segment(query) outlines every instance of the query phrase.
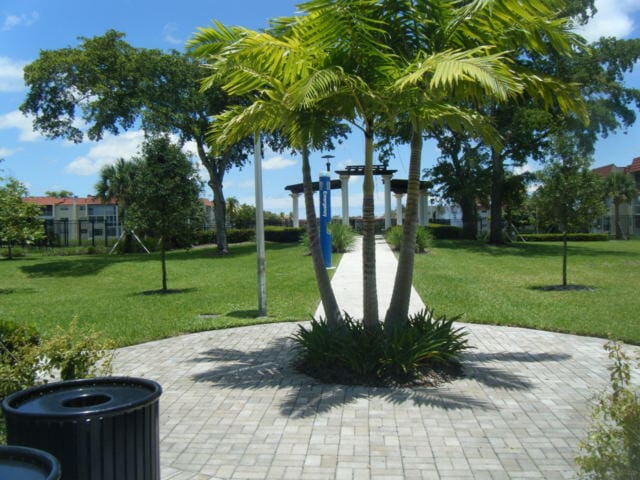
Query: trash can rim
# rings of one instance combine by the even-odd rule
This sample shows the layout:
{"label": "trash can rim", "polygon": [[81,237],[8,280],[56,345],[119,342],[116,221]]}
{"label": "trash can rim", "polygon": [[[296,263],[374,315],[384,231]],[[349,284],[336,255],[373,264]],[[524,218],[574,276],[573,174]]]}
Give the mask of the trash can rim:
{"label": "trash can rim", "polygon": [[24,446],[6,445],[0,445],[0,460],[5,459],[9,459],[19,461],[24,461],[24,463],[41,467],[46,470],[47,479],[59,479],[61,471],[59,462],[56,457],[45,451],[38,449]]}
{"label": "trash can rim", "polygon": [[[114,376],[112,377],[101,377],[54,382],[36,386],[10,394],[2,402],[2,409],[4,413],[26,417],[42,419],[85,418],[104,417],[119,414],[140,408],[157,400],[162,392],[162,386],[153,380],[136,377]],[[71,391],[79,388],[95,386],[119,386],[138,386],[146,388],[148,392],[142,397],[126,403],[122,403],[106,408],[89,411],[28,412],[19,408],[31,399],[43,396],[48,393],[53,393],[61,391]]]}

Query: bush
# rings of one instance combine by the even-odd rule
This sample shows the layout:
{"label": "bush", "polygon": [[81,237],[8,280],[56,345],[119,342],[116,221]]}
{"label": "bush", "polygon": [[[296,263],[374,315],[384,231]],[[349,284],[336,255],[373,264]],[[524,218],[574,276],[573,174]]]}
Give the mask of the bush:
{"label": "bush", "polygon": [[44,382],[56,372],[64,380],[109,374],[111,372],[112,346],[110,342],[101,340],[100,334],[84,326],[80,328],[75,318],[66,330],[61,328],[48,340],[42,342],[35,328],[5,321],[0,322],[0,398],[19,390]]}
{"label": "bush", "polygon": [[211,230],[202,230],[197,232],[195,236],[194,241],[196,245],[200,245],[211,244],[216,243],[216,232]]}
{"label": "bush", "polygon": [[391,383],[403,383],[421,379],[423,375],[433,371],[450,371],[459,366],[458,359],[461,352],[467,348],[467,333],[461,328],[453,328],[453,322],[457,319],[435,318],[431,310],[425,310],[410,317],[406,325],[385,333],[382,323],[372,330],[366,330],[361,322],[354,320],[347,315],[344,324],[337,327],[330,326],[323,320],[312,320],[310,330],[300,326],[293,338],[296,345],[298,365],[301,370],[323,381],[353,384],[384,385]]}
{"label": "bush", "polygon": [[304,228],[287,227],[265,226],[265,240],[270,241],[284,243],[295,243],[299,242],[305,230]]}
{"label": "bush", "polygon": [[427,227],[427,229],[432,236],[437,239],[458,239],[462,238],[462,228],[454,226],[448,225],[430,223]]}
{"label": "bush", "polygon": [[609,357],[614,363],[609,369],[610,373],[611,392],[601,396],[593,412],[593,424],[586,439],[579,444],[583,454],[576,458],[576,462],[585,478],[601,480],[640,480],[640,392],[631,385],[630,362],[618,343],[610,342],[603,347],[609,352]]}
{"label": "bush", "polygon": [[355,233],[349,225],[345,225],[341,222],[331,222],[328,227],[332,237],[332,251],[336,253],[344,253],[351,248],[355,240]]}
{"label": "bush", "polygon": [[46,371],[51,372],[55,370],[59,371],[62,380],[67,380],[92,377],[111,373],[112,353],[113,344],[109,341],[102,340],[99,333],[85,326],[79,327],[77,318],[74,318],[66,329],[59,327],[54,335],[42,344],[41,352],[43,356],[43,362]]}
{"label": "bush", "polygon": [[[519,241],[523,240],[529,242],[540,242],[563,241],[563,235],[554,233],[555,234],[524,234],[517,236],[515,240]],[[568,241],[608,241],[609,238],[608,234],[571,233],[570,233],[566,235]]]}
{"label": "bush", "polygon": [[[430,232],[425,227],[418,227],[416,233],[416,247],[415,249],[416,253],[424,253],[432,244],[433,238]],[[385,237],[387,241],[395,251],[399,251],[402,245],[403,237],[403,226],[394,226],[387,230]]]}
{"label": "bush", "polygon": [[0,399],[13,392],[34,385],[39,365],[37,348],[40,344],[40,338],[35,328],[8,321],[0,321]]}
{"label": "bush", "polygon": [[227,230],[227,241],[229,244],[234,243],[239,243],[253,241],[255,238],[255,231],[252,229],[237,229],[233,228]]}
{"label": "bush", "polygon": [[[21,247],[12,247],[12,257],[15,258],[25,257],[26,255],[24,251]],[[8,258],[9,254],[8,248],[4,248],[0,250],[0,256],[5,257],[3,258]]]}

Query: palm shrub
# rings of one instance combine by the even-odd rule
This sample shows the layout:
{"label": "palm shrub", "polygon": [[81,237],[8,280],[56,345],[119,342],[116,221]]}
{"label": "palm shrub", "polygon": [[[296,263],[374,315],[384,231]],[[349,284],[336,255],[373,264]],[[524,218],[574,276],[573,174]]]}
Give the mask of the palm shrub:
{"label": "palm shrub", "polygon": [[348,225],[346,225],[341,222],[331,222],[328,227],[332,237],[332,251],[338,253],[344,253],[351,248],[355,240],[355,234],[352,228]]}
{"label": "palm shrub", "polygon": [[601,396],[593,412],[593,424],[586,439],[580,443],[581,455],[575,459],[583,477],[596,480],[640,480],[640,391],[632,386],[630,360],[617,343],[609,342],[604,346],[614,364],[609,368],[610,375],[611,392]]}
{"label": "palm shrub", "polygon": [[362,323],[353,319],[346,314],[344,324],[332,326],[322,319],[312,320],[309,329],[301,326],[293,336],[297,353],[297,365],[300,370],[323,381],[329,382],[353,384],[381,385],[410,382],[419,379],[430,371],[453,371],[459,367],[459,356],[468,347],[467,332],[460,328],[454,327],[453,323],[457,318],[436,317],[431,310],[426,309],[409,317],[408,322],[385,332],[381,322],[374,328],[365,328]]}
{"label": "palm shrub", "polygon": [[[416,240],[415,253],[425,253],[430,246],[431,248],[433,241],[433,236],[428,230],[422,227],[416,229]],[[399,251],[401,248],[403,240],[403,226],[394,226],[387,230],[385,237],[387,241],[391,246],[394,251]]]}

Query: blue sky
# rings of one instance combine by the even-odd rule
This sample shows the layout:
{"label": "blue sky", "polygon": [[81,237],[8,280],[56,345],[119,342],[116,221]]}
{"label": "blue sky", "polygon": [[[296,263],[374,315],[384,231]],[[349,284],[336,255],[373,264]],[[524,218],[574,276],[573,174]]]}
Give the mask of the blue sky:
{"label": "blue sky", "polygon": [[[100,167],[122,157],[127,158],[135,154],[142,137],[141,132],[134,130],[115,136],[106,136],[102,142],[73,145],[67,142],[46,140],[31,129],[30,119],[23,117],[18,110],[25,94],[21,67],[37,58],[40,50],[61,48],[77,44],[77,37],[100,35],[111,28],[124,32],[128,42],[137,47],[180,49],[198,27],[208,25],[211,20],[254,28],[265,27],[269,18],[292,14],[295,10],[295,0],[246,0],[224,1],[183,0],[179,2],[163,0],[111,0],[107,2],[88,2],[84,0],[0,0],[0,158],[6,159],[0,166],[5,175],[12,175],[26,184],[32,195],[43,195],[46,190],[67,189],[80,196],[92,194]],[[602,35],[629,38],[640,36],[640,0],[595,0],[600,12],[582,33],[587,39],[596,39]],[[284,190],[285,185],[301,182],[299,158],[267,151],[263,162],[265,207],[272,211],[289,213],[292,203]],[[595,154],[596,166],[612,163],[625,165],[640,154],[640,122],[626,133],[621,133],[600,141]],[[226,196],[234,196],[244,203],[253,203],[253,167],[249,165],[243,169],[230,172],[225,181]],[[357,132],[335,151],[334,167],[361,163],[363,141]],[[350,185],[351,214],[360,214],[361,180],[355,177]],[[401,148],[390,166],[398,170],[395,178],[407,178],[408,152]],[[423,155],[423,167],[434,165],[439,151],[428,142]],[[376,184],[376,212],[382,213],[382,186],[379,180]],[[640,87],[640,69],[626,79],[631,86]],[[324,167],[319,152],[313,160],[316,174]],[[334,212],[339,212],[339,191],[333,197]],[[207,187],[203,195],[211,198],[211,192]]]}

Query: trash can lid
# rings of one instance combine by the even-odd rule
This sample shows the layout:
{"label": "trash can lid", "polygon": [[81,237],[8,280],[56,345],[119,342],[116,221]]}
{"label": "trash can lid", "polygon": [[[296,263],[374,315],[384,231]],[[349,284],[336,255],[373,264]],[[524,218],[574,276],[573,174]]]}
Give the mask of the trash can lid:
{"label": "trash can lid", "polygon": [[146,379],[131,377],[102,377],[96,378],[57,382],[34,387],[12,394],[4,399],[2,406],[3,411],[9,415],[27,416],[42,419],[59,419],[79,417],[86,418],[96,416],[101,417],[125,413],[146,406],[158,399],[162,391],[161,386],[156,382]]}
{"label": "trash can lid", "polygon": [[7,480],[59,480],[60,476],[60,466],[56,458],[46,452],[31,448],[16,446],[0,446],[0,479]]}

